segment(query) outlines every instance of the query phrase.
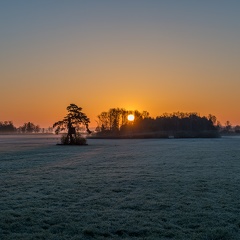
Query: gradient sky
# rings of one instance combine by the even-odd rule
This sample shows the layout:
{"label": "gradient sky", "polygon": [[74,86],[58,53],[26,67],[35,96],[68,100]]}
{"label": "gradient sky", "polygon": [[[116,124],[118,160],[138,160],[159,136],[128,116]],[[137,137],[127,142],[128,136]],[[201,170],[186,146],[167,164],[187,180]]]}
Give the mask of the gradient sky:
{"label": "gradient sky", "polygon": [[71,103],[81,106],[83,110],[91,119],[91,126],[95,126],[98,114],[113,107],[121,107],[131,110],[135,109],[149,111],[152,117],[159,115],[178,111],[189,112],[196,112],[202,115],[214,114],[223,125],[228,120],[233,124],[240,124],[240,96],[239,92],[240,88],[240,0],[234,0],[143,0],[43,0],[39,1],[25,0],[1,0],[0,6],[0,121],[12,120],[17,127],[27,121],[31,121],[43,127],[48,127],[65,115],[67,106]]}

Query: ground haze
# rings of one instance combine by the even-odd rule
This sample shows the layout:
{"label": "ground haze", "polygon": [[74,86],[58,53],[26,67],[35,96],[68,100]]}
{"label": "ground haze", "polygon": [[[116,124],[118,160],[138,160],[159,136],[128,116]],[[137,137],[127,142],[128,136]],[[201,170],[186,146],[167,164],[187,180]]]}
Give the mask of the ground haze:
{"label": "ground haze", "polygon": [[89,146],[56,146],[57,141],[56,136],[0,136],[0,239],[133,239],[240,239],[240,220],[239,216],[240,202],[239,196],[240,168],[240,137],[225,137],[218,139],[196,139],[102,140],[88,139]]}

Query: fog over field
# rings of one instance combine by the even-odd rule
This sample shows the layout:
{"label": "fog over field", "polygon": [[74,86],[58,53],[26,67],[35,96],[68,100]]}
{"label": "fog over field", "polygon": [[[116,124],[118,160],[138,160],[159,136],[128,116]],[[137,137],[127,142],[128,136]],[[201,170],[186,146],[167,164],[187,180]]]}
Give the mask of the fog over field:
{"label": "fog over field", "polygon": [[88,146],[56,146],[59,137],[42,135],[15,136],[1,135],[0,140],[0,239],[133,239],[200,239],[204,240],[221,239],[240,239],[240,137],[224,137],[217,139],[156,139],[100,140],[88,139]]}

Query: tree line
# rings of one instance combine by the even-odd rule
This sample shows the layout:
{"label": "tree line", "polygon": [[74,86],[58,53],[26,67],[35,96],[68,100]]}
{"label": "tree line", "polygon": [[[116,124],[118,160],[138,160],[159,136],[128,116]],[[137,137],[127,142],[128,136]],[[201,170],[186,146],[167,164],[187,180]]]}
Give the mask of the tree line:
{"label": "tree line", "polygon": [[46,129],[45,128],[41,128],[39,125],[35,125],[35,124],[31,122],[27,122],[22,125],[23,126],[15,127],[12,121],[0,121],[0,132],[3,133],[52,133],[53,129],[50,127]]}
{"label": "tree line", "polygon": [[[97,118],[96,136],[120,136],[133,135],[154,137],[162,137],[172,135],[175,137],[195,137],[208,136],[216,136],[220,133],[225,134],[240,134],[240,125],[233,127],[229,121],[225,122],[225,126],[222,126],[215,116],[210,114],[206,117],[194,112],[190,113],[177,112],[169,114],[167,113],[161,115],[154,118],[150,117],[149,112],[145,111],[141,112],[137,110],[131,111],[121,108],[112,108],[107,111],[100,113]],[[18,128],[14,126],[13,121],[0,121],[0,133],[52,133],[54,127],[56,132],[59,132],[68,129],[68,136],[70,136],[70,130],[74,128],[74,131],[78,131],[82,129],[81,124],[85,126],[88,133],[92,132],[88,128],[88,124],[90,123],[90,119],[85,114],[80,111],[83,109],[74,104],[70,104],[67,108],[68,112],[67,116],[62,120],[55,123],[53,127],[45,128],[40,128],[40,126],[28,121]],[[131,114],[134,115],[134,121],[129,121],[127,117]]]}
{"label": "tree line", "polygon": [[[107,136],[118,137],[131,136],[138,137],[167,137],[171,136],[178,137],[215,137],[219,136],[219,132],[223,130],[225,131],[229,131],[229,124],[224,127],[222,127],[220,123],[215,116],[210,114],[206,117],[207,116],[201,116],[197,113],[193,112],[189,113],[179,112],[172,113],[170,114],[166,113],[156,117],[157,118],[152,118],[147,111],[140,112],[137,110],[132,111],[128,111],[122,108],[112,108],[108,111],[105,111],[98,115],[98,125],[96,129],[96,137],[103,137]],[[135,117],[133,122],[127,120],[128,114],[133,114]]]}

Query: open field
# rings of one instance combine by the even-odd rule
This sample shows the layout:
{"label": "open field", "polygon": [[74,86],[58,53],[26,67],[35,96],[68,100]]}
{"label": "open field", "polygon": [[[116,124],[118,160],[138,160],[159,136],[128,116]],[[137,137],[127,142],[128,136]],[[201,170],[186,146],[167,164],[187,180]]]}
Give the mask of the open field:
{"label": "open field", "polygon": [[0,239],[93,239],[200,239],[204,240],[233,239],[240,239],[240,137],[226,137],[218,139],[184,139],[112,140],[88,140],[89,146],[56,146],[56,137],[40,136],[0,136]]}

